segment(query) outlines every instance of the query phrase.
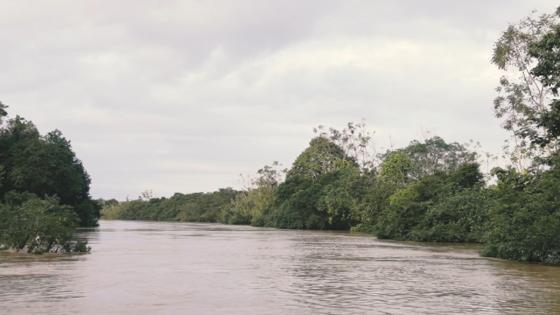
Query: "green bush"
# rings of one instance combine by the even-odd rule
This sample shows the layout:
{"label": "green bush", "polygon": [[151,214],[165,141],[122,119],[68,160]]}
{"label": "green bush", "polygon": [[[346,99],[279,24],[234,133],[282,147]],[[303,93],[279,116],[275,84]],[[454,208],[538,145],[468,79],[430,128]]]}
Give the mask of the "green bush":
{"label": "green bush", "polygon": [[495,189],[496,201],[491,213],[491,219],[488,240],[483,250],[483,255],[515,260],[539,262],[550,264],[560,264],[560,194],[560,171],[557,160],[549,170],[536,174],[521,174],[512,169],[496,171],[499,181]]}
{"label": "green bush", "polygon": [[77,218],[69,206],[62,205],[54,198],[41,199],[31,194],[24,194],[8,193],[5,202],[0,205],[0,243],[10,248],[36,253],[41,253],[50,251],[55,246],[67,246],[72,239],[77,222]]}

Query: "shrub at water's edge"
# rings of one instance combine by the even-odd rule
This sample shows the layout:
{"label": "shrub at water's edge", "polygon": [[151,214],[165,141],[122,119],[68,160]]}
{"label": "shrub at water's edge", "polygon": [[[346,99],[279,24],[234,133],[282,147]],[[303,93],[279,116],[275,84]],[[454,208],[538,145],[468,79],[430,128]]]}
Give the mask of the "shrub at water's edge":
{"label": "shrub at water's edge", "polygon": [[84,252],[89,251],[85,242],[74,240],[73,238],[77,220],[70,207],[62,205],[54,198],[41,199],[30,193],[9,193],[5,198],[5,202],[0,205],[0,215],[3,219],[0,223],[0,242],[5,248],[25,253],[61,253]]}
{"label": "shrub at water's edge", "polygon": [[491,209],[487,241],[483,250],[484,255],[509,259],[560,265],[560,161],[556,157],[549,170],[534,175],[522,174],[512,169],[504,170],[496,170],[499,180],[497,185],[492,188],[495,199],[494,205]]}

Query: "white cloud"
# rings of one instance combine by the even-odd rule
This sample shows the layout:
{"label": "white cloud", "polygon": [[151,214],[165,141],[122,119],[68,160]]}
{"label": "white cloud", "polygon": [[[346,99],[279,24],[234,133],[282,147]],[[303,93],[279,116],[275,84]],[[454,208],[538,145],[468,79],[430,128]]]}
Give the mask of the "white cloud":
{"label": "white cloud", "polygon": [[501,1],[347,1],[129,1],[117,2],[91,1],[7,1],[0,4],[0,70],[0,99],[11,106],[11,112],[33,120],[44,131],[58,127],[70,139],[93,178],[93,194],[97,197],[135,197],[142,190],[153,189],[156,194],[169,195],[174,192],[205,191],[227,186],[239,186],[238,173],[253,172],[264,164],[278,160],[288,165],[306,145],[312,135],[311,128],[320,124],[338,126],[365,118],[376,133],[377,146],[403,145],[429,130],[453,141],[480,140],[487,150],[498,151],[505,134],[493,117],[491,102],[498,73],[489,62],[493,42],[509,22],[515,22],[535,9],[552,12],[557,4],[552,1]]}

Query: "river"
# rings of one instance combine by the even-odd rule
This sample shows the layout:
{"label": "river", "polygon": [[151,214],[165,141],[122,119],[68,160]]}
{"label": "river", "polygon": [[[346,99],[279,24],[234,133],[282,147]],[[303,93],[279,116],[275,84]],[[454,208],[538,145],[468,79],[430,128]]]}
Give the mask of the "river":
{"label": "river", "polygon": [[93,248],[91,254],[71,257],[23,256],[0,255],[0,314],[303,314],[560,314],[560,268],[509,262],[479,257],[475,249],[468,246],[421,244],[377,240],[371,236],[332,232],[284,230],[210,224],[116,221],[102,221],[99,228],[81,232]]}

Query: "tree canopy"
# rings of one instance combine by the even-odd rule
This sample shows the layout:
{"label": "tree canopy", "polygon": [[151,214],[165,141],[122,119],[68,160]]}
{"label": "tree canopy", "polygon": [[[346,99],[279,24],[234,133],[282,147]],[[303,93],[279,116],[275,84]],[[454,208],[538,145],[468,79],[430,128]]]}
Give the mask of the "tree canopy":
{"label": "tree canopy", "polygon": [[99,207],[89,196],[90,178],[82,164],[73,151],[70,143],[58,129],[42,136],[33,123],[17,115],[15,118],[8,120],[0,130],[0,162],[2,172],[0,178],[0,199],[4,199],[5,194],[11,191],[32,193],[40,197],[50,197],[54,196],[60,200],[61,204],[70,206],[73,210],[82,226],[96,226],[99,215]]}

